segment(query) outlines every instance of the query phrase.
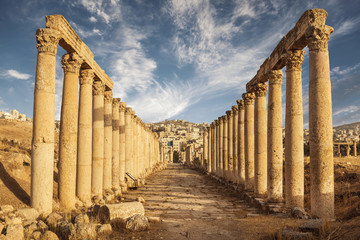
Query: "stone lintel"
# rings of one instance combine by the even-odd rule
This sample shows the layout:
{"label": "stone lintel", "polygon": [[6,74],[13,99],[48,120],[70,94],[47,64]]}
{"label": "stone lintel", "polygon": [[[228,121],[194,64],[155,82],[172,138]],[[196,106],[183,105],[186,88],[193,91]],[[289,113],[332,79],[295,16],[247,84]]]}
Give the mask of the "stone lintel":
{"label": "stone lintel", "polygon": [[257,83],[266,81],[268,80],[263,76],[267,74],[272,70],[277,70],[282,69],[285,65],[286,56],[286,52],[290,50],[301,50],[307,46],[306,33],[307,29],[315,26],[320,27],[324,26],[327,16],[327,12],[323,9],[311,9],[304,12],[293,28],[282,38],[268,58],[264,62],[260,67],[256,74],[246,85],[246,92],[253,92],[255,88]]}
{"label": "stone lintel", "polygon": [[87,46],[76,33],[75,31],[67,21],[62,15],[50,15],[45,17],[45,23],[47,28],[54,29],[61,33],[61,38],[59,42],[59,45],[64,48],[68,52],[77,52],[84,61],[84,64],[86,68],[88,67],[94,70],[95,75],[97,76],[94,78],[103,81],[107,89],[113,89],[113,83],[109,76],[105,72],[96,62],[94,59],[94,55],[91,51]]}

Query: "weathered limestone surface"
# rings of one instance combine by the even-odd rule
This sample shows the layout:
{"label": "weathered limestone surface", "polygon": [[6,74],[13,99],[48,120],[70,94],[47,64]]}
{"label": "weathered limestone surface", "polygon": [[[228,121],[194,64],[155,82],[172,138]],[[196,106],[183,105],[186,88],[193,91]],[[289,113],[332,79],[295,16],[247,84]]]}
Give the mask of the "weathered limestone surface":
{"label": "weathered limestone surface", "polygon": [[125,111],[125,171],[131,173],[132,171],[131,167],[132,151],[132,109],[129,107],[127,107]]}
{"label": "weathered limestone surface", "polygon": [[208,162],[208,131],[206,130],[204,131],[203,140],[203,153],[204,153],[203,157],[201,161],[201,165],[205,170],[205,166],[204,164]]}
{"label": "weathered limestone surface", "polygon": [[227,173],[229,182],[230,181],[234,181],[233,176],[233,115],[232,111],[226,111],[227,117],[227,140],[228,152],[227,150],[228,155],[227,160],[228,158],[228,168]]}
{"label": "weathered limestone surface", "polygon": [[82,60],[78,54],[73,53],[63,55],[61,62],[63,66],[64,74],[64,78],[62,100],[60,127],[59,154],[59,180],[58,189],[60,204],[64,209],[69,210],[75,208],[76,180],[77,150],[78,112],[78,92],[79,72],[82,62]]}
{"label": "weathered limestone surface", "polygon": [[103,172],[104,150],[104,87],[103,83],[99,81],[95,81],[93,87],[93,135],[92,140],[93,138],[92,159],[92,193],[95,195],[102,196],[103,192]]}
{"label": "weathered limestone surface", "polygon": [[38,51],[37,58],[34,94],[33,123],[33,128],[31,166],[31,206],[41,213],[47,214],[52,212],[53,182],[54,143],[55,127],[54,121],[55,111],[55,81],[56,59],[57,45],[60,39],[60,32],[50,29],[38,29],[36,33],[37,49]]}
{"label": "weathered limestone surface", "polygon": [[278,202],[283,199],[283,148],[282,125],[282,103],[281,98],[282,70],[273,70],[269,75],[269,84],[268,107],[268,189],[268,199],[271,201]]}
{"label": "weathered limestone surface", "polygon": [[304,204],[304,163],[303,140],[303,120],[302,89],[301,68],[304,57],[304,51],[298,50],[293,50],[288,53],[286,76],[286,101],[285,132],[285,194],[286,206],[290,208],[297,207],[303,208]]}
{"label": "weathered limestone surface", "polygon": [[109,91],[105,91],[104,96],[104,160],[103,181],[103,189],[106,190],[110,190],[112,186],[111,182],[112,176],[112,98],[112,92],[111,90]]}
{"label": "weathered limestone surface", "polygon": [[254,126],[254,132],[255,136],[254,140],[255,152],[255,184],[254,191],[255,189],[255,194],[264,196],[267,192],[267,133],[266,110],[266,101],[267,85],[264,83],[259,83],[256,89],[255,93],[255,97]]}
{"label": "weathered limestone surface", "polygon": [[328,48],[328,42],[330,35],[334,29],[328,26],[310,28],[306,33],[309,49],[309,113],[310,147],[310,160],[311,182],[311,211],[314,216],[322,218],[334,218],[334,176],[332,130],[332,110],[331,93],[330,70]]}
{"label": "weathered limestone surface", "polygon": [[223,116],[222,116],[218,118],[219,122],[219,161],[218,176],[223,177],[224,177],[224,172],[223,159],[223,146],[224,140],[223,142],[224,132],[224,127],[223,129],[224,121]]}
{"label": "weathered limestone surface", "polygon": [[248,190],[253,190],[254,184],[254,102],[255,94],[253,93],[246,93],[242,95],[244,100],[245,106],[245,119],[244,124],[245,130],[244,135],[245,133],[245,189]]}
{"label": "weathered limestone surface", "polygon": [[208,146],[207,150],[208,154],[207,166],[207,170],[210,174],[212,172],[213,150],[213,122],[212,124],[211,122],[210,127],[207,128],[208,134]]}
{"label": "weathered limestone surface", "polygon": [[219,148],[220,150],[219,141],[219,124],[220,124],[218,119],[214,120],[215,124],[214,129],[214,150],[213,167],[213,173],[215,174],[219,174],[219,159],[220,161],[219,154]]}
{"label": "weathered limestone surface", "polygon": [[237,183],[239,183],[239,176],[238,171],[239,173],[238,150],[238,106],[236,105],[234,106],[232,106],[233,124],[232,123],[233,133],[233,141],[232,139],[233,147],[233,181]]}
{"label": "weathered limestone surface", "polygon": [[125,202],[124,203],[114,204],[107,204],[102,206],[99,210],[99,218],[102,222],[109,223],[114,220],[118,219],[122,219],[124,220],[134,215],[139,214],[143,215],[145,214],[145,210],[141,202]]}
{"label": "weathered limestone surface", "polygon": [[80,200],[86,203],[90,203],[91,199],[91,181],[92,147],[92,103],[93,99],[92,94],[92,89],[94,74],[91,69],[82,69],[80,73],[80,82],[79,115],[78,145],[77,173],[77,184],[76,188],[77,194]]}
{"label": "weathered limestone surface", "polygon": [[238,155],[239,167],[238,171],[239,179],[240,183],[243,184],[245,183],[245,104],[243,100],[237,100],[238,108]]}
{"label": "weathered limestone surface", "polygon": [[120,102],[119,107],[119,166],[120,172],[119,174],[120,184],[122,188],[122,191],[126,191],[125,176],[125,150],[126,152],[125,145],[125,115],[126,103],[124,102]]}
{"label": "weathered limestone surface", "polygon": [[119,106],[121,99],[119,98],[113,98],[112,105],[112,182],[112,189],[116,189],[115,190],[119,188],[120,173],[119,164],[120,166],[119,159],[119,143],[120,139],[119,134]]}

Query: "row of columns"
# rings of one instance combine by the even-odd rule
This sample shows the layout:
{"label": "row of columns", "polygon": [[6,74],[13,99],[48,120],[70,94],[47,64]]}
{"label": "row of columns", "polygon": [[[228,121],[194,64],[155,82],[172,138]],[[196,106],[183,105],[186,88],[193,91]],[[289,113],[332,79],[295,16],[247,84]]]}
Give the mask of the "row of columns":
{"label": "row of columns", "polygon": [[[161,162],[159,137],[153,132],[136,116],[134,111],[118,98],[113,98],[111,89],[107,89],[103,82],[96,78],[93,70],[82,68],[83,60],[75,51],[64,54],[61,61],[64,72],[64,77],[60,125],[58,194],[60,203],[64,210],[70,210],[75,208],[76,196],[86,204],[90,203],[92,195],[101,197],[106,191],[126,191],[126,173],[128,172],[136,178],[144,179],[157,164]],[[31,177],[31,206],[43,213],[50,213],[52,209],[53,187],[55,93],[55,71],[57,46],[61,37],[57,30],[47,29],[38,29],[36,34],[38,50],[35,81],[34,102]],[[80,96],[79,93],[79,78],[80,80]]]}
{"label": "row of columns", "polygon": [[[287,208],[299,207],[304,208],[304,162],[302,80],[301,74],[304,57],[304,50],[293,49],[287,52],[286,63],[286,102],[285,123],[285,160],[283,158],[282,115],[282,69],[271,70],[256,86],[252,91],[243,94],[241,99],[224,115],[213,121],[205,134],[204,145],[205,158],[203,166],[206,166],[208,172],[244,186],[245,190],[253,191],[256,196],[265,197],[271,202],[281,202],[284,197]],[[332,115],[330,74],[328,48],[328,41],[333,28],[326,26],[322,27],[310,27],[306,33],[307,44],[309,48],[309,119],[310,141],[311,206],[312,215],[323,218],[334,218],[334,184],[332,146]],[[285,161],[285,193],[283,193],[283,163]],[[266,104],[266,95],[269,91],[267,107]]]}

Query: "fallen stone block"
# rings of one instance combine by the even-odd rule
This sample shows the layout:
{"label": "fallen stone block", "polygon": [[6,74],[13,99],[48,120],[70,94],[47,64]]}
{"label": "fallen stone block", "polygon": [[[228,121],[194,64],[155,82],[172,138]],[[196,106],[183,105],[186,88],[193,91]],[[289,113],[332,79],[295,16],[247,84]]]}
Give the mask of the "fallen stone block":
{"label": "fallen stone block", "polygon": [[319,236],[321,234],[323,227],[323,221],[320,219],[311,219],[311,220],[304,222],[299,228],[301,232],[310,232],[317,236]]}
{"label": "fallen stone block", "polygon": [[58,236],[53,232],[51,231],[48,231],[44,232],[41,236],[40,240],[59,240]]}
{"label": "fallen stone block", "polygon": [[310,233],[297,232],[289,229],[284,229],[282,232],[281,236],[282,238],[280,239],[289,240],[309,240],[314,239],[312,234]]}
{"label": "fallen stone block", "polygon": [[16,216],[20,217],[23,221],[27,220],[31,220],[34,221],[39,217],[39,213],[36,209],[32,208],[20,208],[22,209],[17,209],[15,212]]}
{"label": "fallen stone block", "polygon": [[7,239],[12,240],[19,240],[24,238],[24,229],[22,225],[20,224],[11,224],[7,226],[6,231],[6,235]]}
{"label": "fallen stone block", "polygon": [[2,205],[0,208],[4,215],[5,214],[6,214],[13,211],[14,209],[12,205]]}
{"label": "fallen stone block", "polygon": [[143,215],[139,214],[137,214],[131,217],[126,220],[125,229],[134,232],[143,231],[148,229],[149,225],[148,219]]}
{"label": "fallen stone block", "polygon": [[140,202],[124,202],[126,203],[111,204],[107,204],[100,207],[98,216],[99,216],[100,221],[104,223],[109,223],[114,220],[118,219],[122,219],[125,220],[130,217],[137,214],[144,215],[145,215],[145,210],[143,206]]}
{"label": "fallen stone block", "polygon": [[97,234],[96,231],[96,224],[88,223],[77,223],[76,225],[75,223],[76,235],[76,239],[95,239]]}
{"label": "fallen stone block", "polygon": [[103,225],[98,226],[97,230],[97,234],[100,236],[108,235],[112,233],[112,228],[110,224],[101,224]]}
{"label": "fallen stone block", "polygon": [[161,222],[161,218],[159,217],[149,217],[151,216],[147,217],[149,222],[152,223],[156,223]]}
{"label": "fallen stone block", "polygon": [[56,232],[57,227],[58,223],[64,218],[62,216],[54,212],[50,214],[49,214],[47,218],[46,217],[45,222],[48,226],[50,230]]}

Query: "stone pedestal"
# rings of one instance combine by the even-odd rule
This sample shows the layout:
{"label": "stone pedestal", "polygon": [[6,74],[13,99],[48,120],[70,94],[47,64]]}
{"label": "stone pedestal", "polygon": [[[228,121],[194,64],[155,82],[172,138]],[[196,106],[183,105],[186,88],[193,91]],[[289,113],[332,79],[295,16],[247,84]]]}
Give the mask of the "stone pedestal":
{"label": "stone pedestal", "polygon": [[101,197],[103,193],[103,172],[104,150],[104,84],[100,81],[95,81],[93,87],[93,134],[92,139],[93,139],[92,143],[93,148],[92,149],[92,193],[97,196]]}
{"label": "stone pedestal", "polygon": [[119,159],[119,137],[119,110],[120,98],[114,98],[112,104],[112,189],[117,190],[119,187],[120,175],[120,171],[119,164],[120,166]]}
{"label": "stone pedestal", "polygon": [[119,171],[120,186],[121,184],[122,191],[126,191],[127,187],[125,183],[125,168],[126,170],[125,163],[125,115],[126,103],[124,102],[120,102],[119,107],[119,165],[120,173]]}
{"label": "stone pedestal", "polygon": [[31,206],[40,212],[38,213],[48,214],[52,212],[53,184],[54,147],[55,123],[54,125],[55,107],[55,87],[56,59],[57,45],[61,36],[58,31],[50,29],[38,29],[36,33],[37,49],[38,51],[37,58],[34,93],[33,122],[33,129],[31,159]]}
{"label": "stone pedestal", "polygon": [[281,91],[282,77],[282,70],[273,70],[269,75],[269,84],[268,107],[268,148],[267,146],[268,154],[268,199],[274,202],[278,202],[282,201],[283,197],[283,148],[282,125],[282,95]]}
{"label": "stone pedestal", "polygon": [[285,195],[286,207],[291,208],[298,207],[303,208],[304,204],[304,164],[303,141],[303,122],[302,89],[301,68],[304,56],[304,52],[300,50],[294,50],[289,52],[286,64],[287,68],[286,73],[286,105],[285,128]]}
{"label": "stone pedestal", "polygon": [[79,120],[78,124],[79,128],[78,132],[78,136],[77,177],[77,184],[76,188],[77,194],[80,200],[88,204],[91,203],[91,177],[92,155],[92,103],[93,99],[92,94],[92,88],[94,76],[93,70],[89,69],[82,69],[80,73],[80,87],[79,110]]}
{"label": "stone pedestal", "polygon": [[104,160],[103,181],[103,189],[106,190],[110,190],[112,186],[111,182],[112,180],[112,100],[113,100],[112,96],[112,92],[111,90],[109,91],[105,91],[104,98]]}
{"label": "stone pedestal", "polygon": [[245,137],[245,189],[248,190],[253,190],[254,186],[254,102],[255,94],[253,93],[246,93],[242,95],[245,103],[245,118],[244,125],[245,129],[244,133]]}
{"label": "stone pedestal", "polygon": [[255,93],[256,99],[255,97],[254,123],[255,145],[255,187],[254,185],[255,194],[259,196],[264,196],[267,192],[267,132],[266,109],[266,101],[267,85],[264,83],[259,83],[256,88]]}
{"label": "stone pedestal", "polygon": [[80,67],[83,61],[82,60],[77,53],[64,54],[61,61],[63,66],[64,74],[62,101],[60,128],[59,153],[59,178],[58,191],[60,204],[64,209],[68,211],[75,208],[76,180],[77,147],[78,115],[78,96],[79,74]]}
{"label": "stone pedestal", "polygon": [[232,123],[233,133],[233,142],[232,140],[233,146],[233,181],[237,183],[239,183],[239,173],[238,175],[239,170],[238,153],[238,106],[236,105],[237,106],[232,106],[233,124]]}
{"label": "stone pedestal", "polygon": [[243,184],[245,183],[245,104],[243,100],[237,100],[238,108],[238,159],[238,163],[239,161],[238,168],[238,174],[240,183]]}
{"label": "stone pedestal", "polygon": [[228,157],[227,155],[228,162],[227,166],[228,168],[227,173],[227,177],[229,181],[234,181],[233,176],[233,134],[233,115],[232,111],[226,111],[227,117],[227,148]]}
{"label": "stone pedestal", "polygon": [[330,70],[328,48],[328,42],[330,35],[334,29],[328,26],[324,26],[320,28],[312,27],[307,30],[306,34],[309,50],[309,128],[310,150],[311,193],[311,212],[314,217],[326,218],[330,219],[334,218],[334,177],[333,154],[332,110],[331,93]]}

